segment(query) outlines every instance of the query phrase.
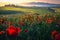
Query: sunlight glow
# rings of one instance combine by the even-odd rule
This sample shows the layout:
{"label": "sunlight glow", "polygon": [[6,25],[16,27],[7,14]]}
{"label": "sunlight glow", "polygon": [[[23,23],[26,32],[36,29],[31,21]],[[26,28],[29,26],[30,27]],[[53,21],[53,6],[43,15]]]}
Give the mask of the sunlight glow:
{"label": "sunlight glow", "polygon": [[21,5],[26,5],[21,3],[33,2],[41,2],[52,3],[60,4],[60,1],[56,0],[0,0],[0,6],[2,6],[6,4],[10,4]]}

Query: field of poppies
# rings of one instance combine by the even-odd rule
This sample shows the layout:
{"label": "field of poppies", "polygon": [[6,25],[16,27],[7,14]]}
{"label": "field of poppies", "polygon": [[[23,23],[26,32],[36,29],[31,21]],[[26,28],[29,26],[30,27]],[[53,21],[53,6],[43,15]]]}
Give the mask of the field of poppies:
{"label": "field of poppies", "polygon": [[60,40],[60,10],[59,12],[60,8],[34,8],[36,7],[32,8],[25,8],[27,7],[23,8],[13,7],[7,6],[9,7],[0,7],[0,40]]}
{"label": "field of poppies", "polygon": [[11,17],[7,16],[8,17],[4,16],[0,16],[0,40],[60,40],[60,17],[58,13],[58,15],[56,14],[52,15],[48,14],[44,15],[28,15],[14,16]]}

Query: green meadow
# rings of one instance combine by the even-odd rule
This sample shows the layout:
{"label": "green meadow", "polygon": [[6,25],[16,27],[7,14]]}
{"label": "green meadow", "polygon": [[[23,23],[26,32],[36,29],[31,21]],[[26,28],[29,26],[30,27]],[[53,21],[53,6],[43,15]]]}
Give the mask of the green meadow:
{"label": "green meadow", "polygon": [[6,6],[8,7],[0,7],[0,40],[60,40],[60,8],[45,8],[39,7],[41,8],[33,7],[12,7]]}
{"label": "green meadow", "polygon": [[7,14],[16,13],[14,12],[19,13],[30,14],[28,13],[32,14],[36,14],[34,13],[39,14],[51,14],[49,13],[53,14],[56,10],[58,13],[60,9],[58,8],[34,8],[36,7],[32,8],[34,7],[29,8],[28,6],[28,8],[26,7],[21,8],[23,7],[20,8],[16,7],[0,7],[0,14]]}

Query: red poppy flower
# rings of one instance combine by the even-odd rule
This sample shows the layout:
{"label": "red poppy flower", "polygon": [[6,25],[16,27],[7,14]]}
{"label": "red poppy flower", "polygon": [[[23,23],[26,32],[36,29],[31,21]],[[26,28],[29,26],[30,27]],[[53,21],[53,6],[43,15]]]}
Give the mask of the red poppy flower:
{"label": "red poppy flower", "polygon": [[20,24],[19,22],[20,26],[24,26],[24,22],[20,22]]}
{"label": "red poppy flower", "polygon": [[5,19],[3,16],[0,21],[2,22],[0,23],[4,23]]}
{"label": "red poppy flower", "polygon": [[25,29],[24,31],[25,33],[29,31]]}
{"label": "red poppy flower", "polygon": [[1,20],[0,23],[1,24],[2,24]]}
{"label": "red poppy flower", "polygon": [[18,36],[18,33],[20,33],[20,28],[16,28],[13,26],[9,26],[6,31],[7,31],[8,36]]}
{"label": "red poppy flower", "polygon": [[0,31],[0,35],[3,35],[5,32],[4,31]]}
{"label": "red poppy flower", "polygon": [[31,16],[30,21],[33,22],[33,18]]}
{"label": "red poppy flower", "polygon": [[0,20],[0,24],[3,24],[4,22],[4,20]]}
{"label": "red poppy flower", "polygon": [[48,20],[47,18],[47,23],[50,23],[50,25],[53,21],[52,17],[51,19],[50,17]]}
{"label": "red poppy flower", "polygon": [[19,27],[17,27],[16,30],[19,34],[20,32],[21,31]]}
{"label": "red poppy flower", "polygon": [[58,23],[60,26],[60,20],[59,18]]}
{"label": "red poppy flower", "polygon": [[37,16],[38,23],[39,22],[41,21],[39,16]]}
{"label": "red poppy flower", "polygon": [[9,26],[7,29],[7,34],[11,35],[15,33],[15,29],[14,26]]}
{"label": "red poppy flower", "polygon": [[56,34],[55,38],[56,37],[55,39],[57,40],[60,40],[60,34]]}
{"label": "red poppy flower", "polygon": [[57,21],[60,22],[60,19]]}
{"label": "red poppy flower", "polygon": [[53,30],[51,34],[52,40],[54,37],[57,33],[57,31],[55,29],[54,32]]}
{"label": "red poppy flower", "polygon": [[26,20],[24,19],[26,18],[22,17],[22,21]]}
{"label": "red poppy flower", "polygon": [[9,27],[11,23],[10,22],[6,22],[6,23]]}
{"label": "red poppy flower", "polygon": [[16,22],[13,23],[16,24]]}

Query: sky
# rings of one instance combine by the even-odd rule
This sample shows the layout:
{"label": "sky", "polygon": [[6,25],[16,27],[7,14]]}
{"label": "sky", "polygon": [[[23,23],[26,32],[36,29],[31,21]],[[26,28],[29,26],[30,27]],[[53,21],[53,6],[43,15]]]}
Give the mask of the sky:
{"label": "sky", "polygon": [[0,6],[2,6],[6,4],[10,4],[21,5],[22,3],[33,2],[42,2],[49,3],[60,4],[60,0],[0,0]]}

